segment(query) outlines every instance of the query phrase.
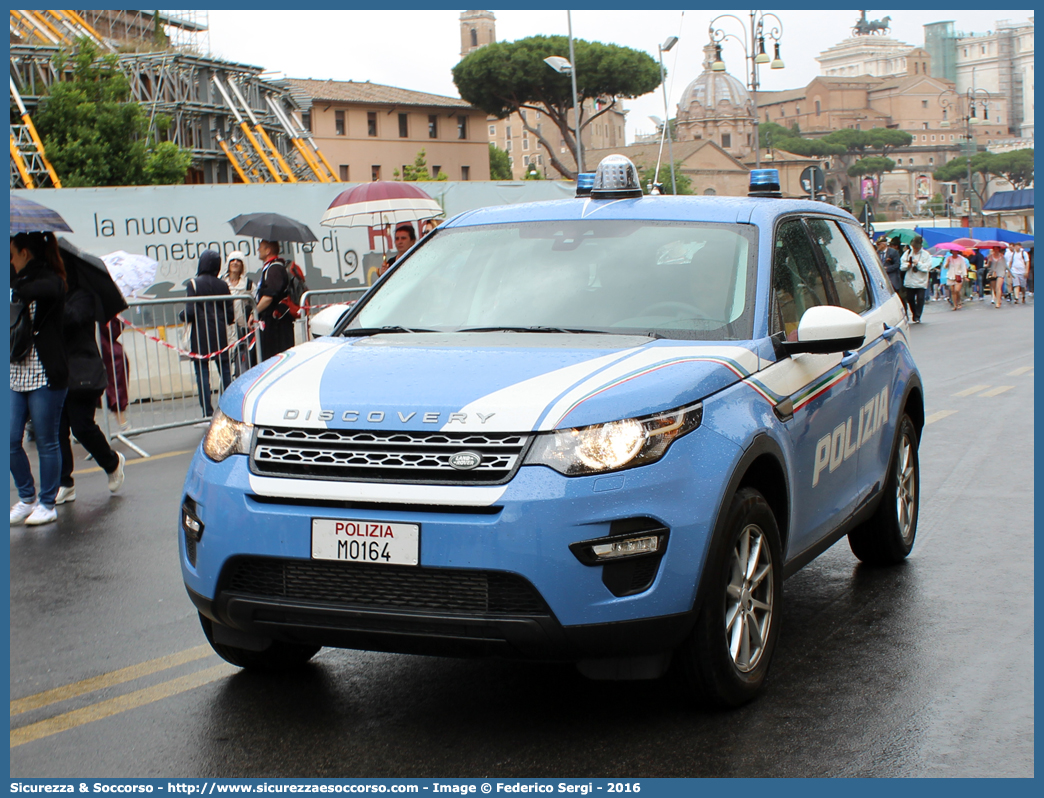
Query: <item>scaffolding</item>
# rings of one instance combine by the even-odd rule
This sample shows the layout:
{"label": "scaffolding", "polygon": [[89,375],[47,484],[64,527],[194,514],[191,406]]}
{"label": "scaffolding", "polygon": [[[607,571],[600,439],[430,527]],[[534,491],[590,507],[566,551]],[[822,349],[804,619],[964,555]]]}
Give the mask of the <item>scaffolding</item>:
{"label": "scaffolding", "polygon": [[[262,69],[210,57],[207,11],[109,11],[11,12],[11,88],[25,105],[25,118],[36,108],[51,84],[67,78],[55,68],[55,56],[85,35],[105,52],[117,54],[119,66],[128,78],[132,97],[147,113],[149,135],[154,141],[169,140],[191,151],[194,161],[186,181],[194,183],[269,182],[339,182],[313,141],[298,123],[300,110],[286,87],[261,79]],[[12,126],[12,186],[28,186],[15,161],[14,130]],[[155,20],[162,22],[167,43],[156,41]],[[125,51],[132,42],[142,44],[136,52]]]}

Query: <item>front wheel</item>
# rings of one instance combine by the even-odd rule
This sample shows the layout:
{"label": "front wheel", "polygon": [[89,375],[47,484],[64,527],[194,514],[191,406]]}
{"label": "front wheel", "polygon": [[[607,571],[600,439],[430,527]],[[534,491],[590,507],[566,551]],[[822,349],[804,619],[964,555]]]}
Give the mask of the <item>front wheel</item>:
{"label": "front wheel", "polygon": [[890,465],[883,496],[873,516],[850,533],[848,537],[851,550],[859,560],[870,565],[887,565],[899,563],[907,557],[912,549],[916,533],[919,504],[919,468],[917,431],[910,417],[904,414],[901,418],[896,446]]}
{"label": "front wheel", "polygon": [[229,663],[248,670],[269,671],[284,671],[303,666],[320,650],[320,646],[293,644],[275,640],[264,650],[258,651],[216,642],[214,636],[213,621],[200,613],[199,619],[206,638],[215,652]]}
{"label": "front wheel", "polygon": [[733,498],[728,514],[725,546],[716,561],[707,563],[705,578],[710,580],[693,632],[677,651],[680,674],[687,693],[700,704],[716,708],[737,707],[753,699],[760,690],[766,677],[780,629],[782,596],[782,553],[777,521],[770,507],[759,491],[743,487]]}

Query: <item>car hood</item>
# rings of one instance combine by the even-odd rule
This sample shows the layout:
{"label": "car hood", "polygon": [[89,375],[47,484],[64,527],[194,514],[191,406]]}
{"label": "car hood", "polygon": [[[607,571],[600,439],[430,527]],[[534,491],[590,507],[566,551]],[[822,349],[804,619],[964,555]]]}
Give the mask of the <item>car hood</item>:
{"label": "car hood", "polygon": [[652,339],[643,336],[500,333],[420,334],[320,339],[295,348],[262,363],[237,380],[221,398],[221,410],[230,417],[265,426],[399,430],[519,432],[581,426],[648,414],[693,403],[757,371],[759,359],[749,346]]}

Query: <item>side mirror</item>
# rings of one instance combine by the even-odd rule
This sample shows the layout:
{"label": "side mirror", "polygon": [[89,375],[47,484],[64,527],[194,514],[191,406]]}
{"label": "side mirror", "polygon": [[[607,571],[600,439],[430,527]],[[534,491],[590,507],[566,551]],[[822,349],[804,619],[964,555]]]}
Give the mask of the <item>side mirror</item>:
{"label": "side mirror", "polygon": [[338,323],[351,306],[346,304],[338,304],[330,307],[326,308],[312,316],[309,321],[309,331],[312,339],[330,335],[336,327]]}
{"label": "side mirror", "polygon": [[818,306],[807,309],[800,319],[797,332],[799,339],[795,342],[783,341],[782,348],[789,354],[805,353],[826,354],[859,348],[864,343],[866,332],[866,323],[859,315],[845,308],[834,306]]}

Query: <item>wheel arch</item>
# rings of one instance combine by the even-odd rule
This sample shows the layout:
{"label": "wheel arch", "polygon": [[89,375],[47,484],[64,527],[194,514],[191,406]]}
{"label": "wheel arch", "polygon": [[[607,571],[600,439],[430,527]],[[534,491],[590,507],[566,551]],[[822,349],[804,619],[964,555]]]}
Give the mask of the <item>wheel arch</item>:
{"label": "wheel arch", "polygon": [[903,402],[903,412],[910,417],[914,424],[918,435],[918,440],[920,440],[925,421],[923,390],[920,380],[915,377],[910,380]]}

